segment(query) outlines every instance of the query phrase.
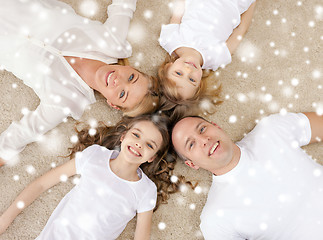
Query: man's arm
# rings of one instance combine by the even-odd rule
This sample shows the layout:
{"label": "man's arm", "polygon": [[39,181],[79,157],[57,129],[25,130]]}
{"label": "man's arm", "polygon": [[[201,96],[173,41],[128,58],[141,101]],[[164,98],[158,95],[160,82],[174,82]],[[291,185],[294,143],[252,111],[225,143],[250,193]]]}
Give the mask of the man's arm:
{"label": "man's arm", "polygon": [[0,235],[4,232],[17,216],[19,214],[36,199],[37,199],[39,195],[48,189],[60,182],[61,176],[64,175],[68,177],[76,174],[75,160],[73,159],[64,164],[49,171],[29,184],[17,197],[15,200],[9,207],[0,217]]}
{"label": "man's arm", "polygon": [[253,4],[251,4],[247,11],[244,12],[241,16],[241,21],[238,27],[235,28],[229,38],[227,39],[226,44],[231,54],[232,55],[237,48],[240,43],[242,39],[242,38],[247,31],[251,23],[255,7],[256,3],[255,1]]}
{"label": "man's arm", "polygon": [[304,114],[306,115],[310,122],[311,128],[311,138],[310,143],[312,143],[319,142],[323,140],[323,115],[319,116],[317,113],[313,112],[305,112]]}

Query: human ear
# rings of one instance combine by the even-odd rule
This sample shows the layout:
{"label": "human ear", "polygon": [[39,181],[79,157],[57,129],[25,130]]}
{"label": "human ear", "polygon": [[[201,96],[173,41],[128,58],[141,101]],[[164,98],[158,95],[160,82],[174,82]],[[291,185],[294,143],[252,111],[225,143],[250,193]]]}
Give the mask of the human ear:
{"label": "human ear", "polygon": [[197,170],[198,168],[199,170],[199,166],[195,165],[192,161],[188,160],[186,160],[185,163],[186,165],[192,168]]}
{"label": "human ear", "polygon": [[121,109],[117,106],[111,103],[107,100],[107,103],[112,107],[117,110],[119,110]]}
{"label": "human ear", "polygon": [[153,156],[153,157],[148,160],[148,164],[149,163],[153,162],[156,157],[156,155]]}

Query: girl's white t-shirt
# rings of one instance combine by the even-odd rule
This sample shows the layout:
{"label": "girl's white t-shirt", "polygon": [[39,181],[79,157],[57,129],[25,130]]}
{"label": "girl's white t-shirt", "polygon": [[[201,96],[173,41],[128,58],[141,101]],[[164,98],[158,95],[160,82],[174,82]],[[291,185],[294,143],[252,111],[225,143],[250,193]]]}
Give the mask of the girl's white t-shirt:
{"label": "girl's white t-shirt", "polygon": [[240,15],[248,9],[249,7],[255,0],[206,0],[202,1],[198,0],[185,0],[185,11],[180,24],[171,24],[163,25],[161,31],[159,41],[160,45],[171,55],[178,47],[188,47],[199,51],[203,59],[203,69],[211,69],[215,71],[219,66],[227,64],[231,62],[231,55],[229,50],[226,45],[226,41],[232,33],[234,28],[235,28],[241,23]]}
{"label": "girl's white t-shirt", "polygon": [[87,240],[91,239],[100,240],[116,239],[124,229],[129,221],[138,213],[152,210],[156,205],[157,192],[155,184],[138,167],[138,175],[142,177],[137,181],[128,181],[120,178],[112,172],[109,165],[110,159],[114,159],[118,156],[119,152],[114,150],[108,150],[107,148],[97,145],[92,145],[76,155],[75,160],[77,173],[81,175],[80,181],[61,201],[51,216],[37,240],[66,240],[70,239]]}

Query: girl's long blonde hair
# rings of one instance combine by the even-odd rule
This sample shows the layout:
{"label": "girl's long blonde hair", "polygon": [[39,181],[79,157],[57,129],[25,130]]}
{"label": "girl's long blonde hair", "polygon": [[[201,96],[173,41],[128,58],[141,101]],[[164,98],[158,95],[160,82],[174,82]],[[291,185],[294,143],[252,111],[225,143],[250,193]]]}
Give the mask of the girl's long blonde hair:
{"label": "girl's long blonde hair", "polygon": [[[89,126],[79,131],[76,129],[79,140],[77,144],[70,148],[71,152],[69,156],[73,158],[76,152],[82,151],[89,146],[96,144],[103,146],[109,149],[120,149],[121,141],[121,137],[138,122],[143,121],[151,121],[162,135],[163,142],[156,154],[156,157],[153,162],[149,163],[148,162],[144,163],[140,166],[143,171],[157,186],[157,201],[155,211],[161,203],[166,203],[169,197],[169,194],[177,192],[181,183],[185,182],[184,177],[179,176],[179,181],[173,182],[170,180],[176,161],[173,155],[167,155],[169,144],[169,131],[168,133],[169,120],[167,117],[159,115],[143,115],[133,118],[129,117],[125,117],[114,126],[107,126],[102,123],[100,127],[98,127],[95,135],[89,135]],[[188,181],[187,183],[191,185]]]}

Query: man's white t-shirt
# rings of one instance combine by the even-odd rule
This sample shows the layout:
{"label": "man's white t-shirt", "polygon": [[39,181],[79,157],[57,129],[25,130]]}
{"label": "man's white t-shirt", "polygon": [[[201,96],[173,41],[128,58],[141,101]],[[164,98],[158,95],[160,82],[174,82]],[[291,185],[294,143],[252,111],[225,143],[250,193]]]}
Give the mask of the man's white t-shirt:
{"label": "man's white t-shirt", "polygon": [[114,159],[118,156],[119,152],[109,150],[104,147],[97,145],[92,145],[76,155],[75,159],[76,169],[77,173],[81,175],[80,181],[61,201],[52,214],[43,230],[36,240],[101,240],[105,240],[116,239],[124,229],[129,221],[138,213],[149,211],[155,207],[157,195],[157,190],[155,184],[144,174],[139,167],[138,174],[141,178],[137,181],[128,181],[120,178],[112,172],[109,165],[110,159]]}
{"label": "man's white t-shirt", "polygon": [[239,239],[302,240],[307,239],[316,240],[323,239],[323,167],[315,162],[300,147],[308,144],[311,138],[311,130],[308,118],[303,114],[289,113],[285,115],[272,115],[263,119],[247,136],[237,143],[241,151],[241,157],[237,166],[225,175],[213,176],[213,182],[209,192],[207,202],[201,215],[201,229],[206,240],[222,239]]}
{"label": "man's white t-shirt", "polygon": [[216,70],[221,64],[225,65],[231,62],[231,54],[226,45],[226,41],[232,33],[233,29],[239,25],[241,20],[239,16],[249,8],[249,6],[256,0],[208,0],[204,1],[198,0],[185,0],[185,11],[180,24],[171,24],[163,25],[161,31],[159,41],[160,45],[171,55],[178,47],[189,47],[199,51],[203,59],[203,69],[209,69]]}

